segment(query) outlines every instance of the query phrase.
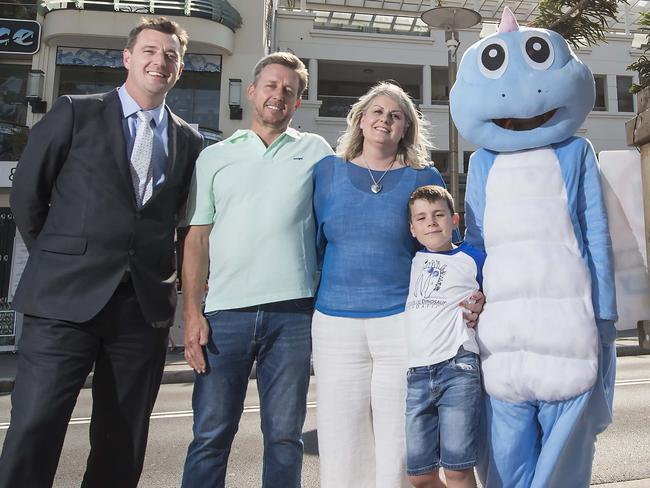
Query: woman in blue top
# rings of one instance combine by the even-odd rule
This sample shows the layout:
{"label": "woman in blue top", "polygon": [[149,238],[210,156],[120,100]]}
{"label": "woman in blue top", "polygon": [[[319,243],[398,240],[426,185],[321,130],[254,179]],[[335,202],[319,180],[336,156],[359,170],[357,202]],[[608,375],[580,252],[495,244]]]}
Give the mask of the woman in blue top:
{"label": "woman in blue top", "polygon": [[[317,241],[322,270],[312,327],[314,365],[317,382],[317,420],[322,488],[388,488],[409,487],[405,469],[405,425],[404,421],[407,359],[403,314],[408,293],[410,266],[416,247],[408,228],[407,203],[410,193],[419,186],[434,184],[445,186],[440,173],[430,165],[428,135],[422,119],[408,95],[397,85],[383,81],[376,85],[353,106],[347,118],[347,131],[339,138],[336,156],[329,156],[317,163],[314,172],[314,203],[317,226]],[[483,308],[480,303],[469,308],[476,312]],[[470,314],[469,319],[476,320],[476,314]]]}

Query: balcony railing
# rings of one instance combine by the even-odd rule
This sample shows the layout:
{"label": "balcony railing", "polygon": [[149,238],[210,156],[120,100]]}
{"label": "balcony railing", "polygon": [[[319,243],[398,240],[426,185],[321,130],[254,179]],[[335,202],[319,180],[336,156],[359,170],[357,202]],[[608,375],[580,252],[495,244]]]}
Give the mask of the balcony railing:
{"label": "balcony railing", "polygon": [[[319,110],[319,116],[324,117],[334,117],[345,118],[350,110],[351,106],[358,101],[359,97],[351,96],[328,95],[322,94],[318,94],[318,98],[322,103]],[[432,100],[432,105],[448,105],[448,99],[443,99],[441,100]],[[413,101],[417,106],[421,103],[421,99],[413,99]]]}
{"label": "balcony railing", "polygon": [[242,18],[238,11],[225,0],[99,0],[78,0],[74,1],[62,0],[44,0],[41,4],[45,14],[51,11],[62,9],[71,9],[111,11],[144,14],[154,14],[184,16],[206,18],[222,24],[234,31],[242,25]]}
{"label": "balcony railing", "polygon": [[350,110],[352,105],[357,102],[359,98],[355,97],[331,95],[323,95],[319,94],[318,98],[322,103],[319,110],[319,116],[326,117],[334,117],[345,118]]}

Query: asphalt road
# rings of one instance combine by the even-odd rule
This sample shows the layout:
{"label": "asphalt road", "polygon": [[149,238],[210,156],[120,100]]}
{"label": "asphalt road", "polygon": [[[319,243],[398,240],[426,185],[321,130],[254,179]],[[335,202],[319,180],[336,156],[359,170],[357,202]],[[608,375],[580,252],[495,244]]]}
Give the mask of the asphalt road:
{"label": "asphalt road", "polygon": [[[618,375],[615,399],[615,419],[613,425],[598,439],[592,484],[650,478],[650,355],[618,358]],[[140,485],[144,488],[176,488],[180,485],[181,471],[186,449],[191,436],[191,384],[178,384],[162,386],[151,423],[151,429],[143,476]],[[232,452],[227,484],[227,488],[244,488],[260,486],[262,450],[259,424],[258,401],[254,382],[250,383],[244,416]],[[90,390],[84,390],[81,394],[70,425],[55,483],[56,488],[78,487],[83,473],[88,447],[88,419],[91,407]],[[314,381],[310,391],[308,414],[305,426],[306,455],[303,470],[303,488],[318,488],[318,463],[315,424],[315,392],[316,386]],[[9,418],[9,395],[0,396],[0,443],[4,438]]]}

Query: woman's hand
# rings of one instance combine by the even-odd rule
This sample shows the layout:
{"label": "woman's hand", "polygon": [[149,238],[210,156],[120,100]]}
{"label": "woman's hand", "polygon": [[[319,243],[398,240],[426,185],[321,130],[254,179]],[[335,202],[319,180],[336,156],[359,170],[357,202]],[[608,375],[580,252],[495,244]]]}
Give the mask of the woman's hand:
{"label": "woman's hand", "polygon": [[468,327],[474,328],[477,324],[479,316],[483,309],[485,302],[485,297],[482,292],[476,291],[466,300],[462,301],[459,305],[465,309],[463,315],[466,321]]}

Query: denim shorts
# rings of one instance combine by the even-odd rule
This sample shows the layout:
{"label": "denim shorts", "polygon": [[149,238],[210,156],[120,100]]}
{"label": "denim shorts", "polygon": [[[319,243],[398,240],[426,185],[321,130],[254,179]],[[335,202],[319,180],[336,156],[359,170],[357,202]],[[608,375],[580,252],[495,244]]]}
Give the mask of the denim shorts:
{"label": "denim shorts", "polygon": [[475,467],[477,458],[479,426],[482,404],[482,395],[479,359],[477,354],[467,351],[461,347],[454,358],[428,366],[409,368],[407,375],[408,389],[407,393],[406,414],[407,475],[423,475],[434,471],[441,467],[452,470],[462,470]]}

